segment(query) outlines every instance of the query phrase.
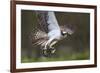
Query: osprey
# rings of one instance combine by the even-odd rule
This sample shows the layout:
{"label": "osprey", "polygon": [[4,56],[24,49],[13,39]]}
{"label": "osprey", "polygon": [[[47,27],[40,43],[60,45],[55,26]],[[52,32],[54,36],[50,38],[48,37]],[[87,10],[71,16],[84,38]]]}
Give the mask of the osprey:
{"label": "osprey", "polygon": [[33,41],[32,40],[33,45],[40,45],[44,51],[42,52],[46,55],[47,54],[47,50],[50,49],[52,54],[53,53],[57,50],[54,48],[54,45],[59,41],[67,37],[67,34],[70,34],[70,36],[73,32],[74,31],[66,26],[61,26],[59,25],[54,12],[52,11],[36,11],[37,18],[40,26],[42,29],[41,30],[39,29],[36,30],[38,31],[34,30],[37,31],[33,33],[32,39]]}

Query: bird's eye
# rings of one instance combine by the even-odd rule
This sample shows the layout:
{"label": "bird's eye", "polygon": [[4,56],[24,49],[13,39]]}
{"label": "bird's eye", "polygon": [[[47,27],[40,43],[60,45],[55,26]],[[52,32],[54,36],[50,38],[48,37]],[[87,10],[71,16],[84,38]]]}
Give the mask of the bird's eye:
{"label": "bird's eye", "polygon": [[63,31],[61,33],[63,36],[67,34],[67,32]]}
{"label": "bird's eye", "polygon": [[66,34],[68,32],[63,31],[63,34]]}

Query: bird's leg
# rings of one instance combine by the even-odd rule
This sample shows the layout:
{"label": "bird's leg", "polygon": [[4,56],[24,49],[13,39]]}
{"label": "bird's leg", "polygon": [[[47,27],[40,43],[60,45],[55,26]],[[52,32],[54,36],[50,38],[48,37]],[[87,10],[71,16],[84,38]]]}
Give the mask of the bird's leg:
{"label": "bird's leg", "polygon": [[52,38],[48,40],[44,46],[43,50],[45,51],[43,51],[45,55],[47,55],[47,51],[48,47],[51,48],[49,47],[51,42],[52,42],[53,38]]}
{"label": "bird's leg", "polygon": [[53,47],[57,42],[58,41],[54,41],[50,44],[50,48],[54,48]]}
{"label": "bird's leg", "polygon": [[47,50],[48,46],[50,46],[51,41],[52,43],[53,38],[49,39],[46,43],[44,47],[45,50],[46,48]]}
{"label": "bird's leg", "polygon": [[53,53],[57,50],[53,47],[57,42],[58,41],[53,41],[50,45],[51,50],[52,48],[52,52],[50,53]]}
{"label": "bird's leg", "polygon": [[[50,49],[52,54],[55,53],[56,50],[53,46],[58,42],[52,38],[51,40],[48,40],[45,46],[45,51],[46,49]],[[44,53],[46,54],[46,50]],[[49,47],[50,48],[48,48],[48,47]]]}

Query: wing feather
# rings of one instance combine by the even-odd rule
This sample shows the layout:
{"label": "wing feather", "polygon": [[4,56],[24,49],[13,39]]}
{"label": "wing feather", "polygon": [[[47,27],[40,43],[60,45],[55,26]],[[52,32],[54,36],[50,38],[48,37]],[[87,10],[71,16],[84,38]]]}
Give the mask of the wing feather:
{"label": "wing feather", "polygon": [[48,36],[47,33],[42,31],[38,29],[36,32],[32,32],[31,34],[32,42],[33,45],[40,45],[44,43],[44,42],[48,40]]}
{"label": "wing feather", "polygon": [[36,14],[38,22],[42,30],[43,31],[47,33],[48,33],[48,22],[47,24],[48,16],[48,11],[36,11]]}

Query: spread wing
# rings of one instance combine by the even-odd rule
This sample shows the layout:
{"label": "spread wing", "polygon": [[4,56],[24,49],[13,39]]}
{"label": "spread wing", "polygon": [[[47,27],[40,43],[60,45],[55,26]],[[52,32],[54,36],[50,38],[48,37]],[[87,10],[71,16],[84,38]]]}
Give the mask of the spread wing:
{"label": "spread wing", "polygon": [[[49,32],[51,32],[52,30],[55,30],[55,29],[60,31],[60,28],[59,26],[56,18],[54,12],[51,11],[36,11],[36,16],[38,21],[39,26],[41,29],[39,29],[37,28],[37,29],[33,30],[32,34],[31,33],[32,37],[31,38],[32,38],[32,42],[33,44],[37,44],[37,45],[44,44],[48,40],[48,35],[47,35]],[[38,30],[37,29],[38,29]],[[37,31],[36,30],[37,30]],[[35,31],[35,32],[34,31]]]}
{"label": "spread wing", "polygon": [[41,45],[45,44],[45,43],[48,39],[48,34],[47,36],[48,31],[47,18],[47,11],[35,11],[37,22],[38,26],[37,24],[36,27],[35,26],[31,32],[30,38],[33,45]]}

